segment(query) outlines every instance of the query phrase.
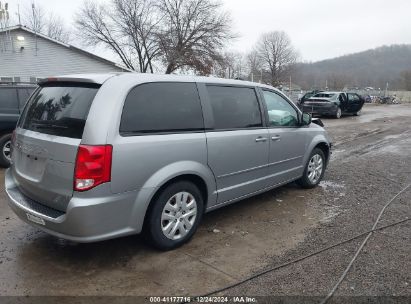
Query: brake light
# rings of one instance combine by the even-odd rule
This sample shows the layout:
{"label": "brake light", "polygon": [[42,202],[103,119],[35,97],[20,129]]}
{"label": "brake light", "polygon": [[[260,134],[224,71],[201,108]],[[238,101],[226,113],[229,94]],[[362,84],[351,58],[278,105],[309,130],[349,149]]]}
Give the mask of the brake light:
{"label": "brake light", "polygon": [[77,154],[74,176],[74,191],[86,191],[106,182],[110,182],[111,178],[112,149],[111,145],[92,146],[84,145],[80,145]]}

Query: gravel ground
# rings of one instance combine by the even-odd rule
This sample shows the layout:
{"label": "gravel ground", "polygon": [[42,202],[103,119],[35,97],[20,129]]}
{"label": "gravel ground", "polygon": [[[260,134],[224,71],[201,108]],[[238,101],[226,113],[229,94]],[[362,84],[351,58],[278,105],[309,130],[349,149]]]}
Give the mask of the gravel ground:
{"label": "gravel ground", "polygon": [[[410,114],[393,118],[379,118],[365,124],[359,122],[336,129],[332,127],[333,122],[329,120],[330,130],[336,144],[336,149],[325,179],[332,190],[324,196],[318,198],[318,207],[332,206],[338,214],[331,222],[323,224],[308,232],[303,243],[280,256],[273,257],[271,265],[277,265],[370,230],[380,211],[397,193],[411,183],[411,119]],[[336,292],[336,296],[405,296],[409,298],[398,301],[410,300],[411,290],[410,286],[411,266],[410,254],[411,250],[411,221],[378,232],[374,234],[358,257],[349,273]],[[362,238],[320,254],[314,257],[266,275],[228,291],[232,295],[242,294],[279,296],[290,295],[324,296],[331,290],[346,267],[364,238]],[[388,208],[381,219],[379,227],[407,218],[411,218],[411,187],[396,199]],[[382,108],[370,108],[377,111]]]}
{"label": "gravel ground", "polygon": [[[195,237],[189,244],[173,252],[160,253],[148,247],[137,236],[93,244],[78,244],[57,239],[24,224],[9,210],[4,192],[0,188],[0,296],[90,296],[107,295],[111,296],[194,295],[206,294],[239,281],[261,271],[306,255],[370,230],[384,205],[411,182],[411,105],[375,106],[366,106],[362,117],[345,117],[341,120],[323,119],[335,143],[335,148],[329,168],[320,187],[310,190],[303,190],[291,184],[208,214]],[[410,280],[411,222],[409,221],[373,234],[336,292],[332,302],[374,301],[398,303],[409,303],[411,295]],[[309,302],[318,303],[334,286],[365,237],[362,237],[255,279],[221,293],[225,295],[268,296],[275,298],[258,298],[259,302],[279,302],[290,303]],[[388,207],[378,227],[411,217],[411,189],[407,189]],[[102,298],[82,298],[90,302],[101,303]],[[386,298],[401,295],[405,298]],[[14,298],[3,298],[12,302]]]}

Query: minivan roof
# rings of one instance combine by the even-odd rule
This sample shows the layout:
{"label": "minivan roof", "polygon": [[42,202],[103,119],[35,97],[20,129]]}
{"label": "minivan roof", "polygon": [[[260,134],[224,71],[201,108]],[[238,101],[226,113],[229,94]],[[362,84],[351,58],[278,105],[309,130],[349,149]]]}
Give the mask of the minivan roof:
{"label": "minivan roof", "polygon": [[196,76],[176,75],[153,74],[145,73],[147,74],[140,73],[129,72],[125,73],[117,73],[95,74],[79,74],[65,75],[46,78],[39,81],[40,84],[52,81],[63,82],[81,82],[101,84],[114,77],[120,77],[128,80],[128,81],[134,78],[137,82],[141,83],[146,81],[151,82],[157,81],[162,82],[170,81],[175,82],[197,82],[219,84],[236,85],[251,86],[255,86],[278,90],[270,86],[253,82],[239,80],[225,79],[213,77]]}

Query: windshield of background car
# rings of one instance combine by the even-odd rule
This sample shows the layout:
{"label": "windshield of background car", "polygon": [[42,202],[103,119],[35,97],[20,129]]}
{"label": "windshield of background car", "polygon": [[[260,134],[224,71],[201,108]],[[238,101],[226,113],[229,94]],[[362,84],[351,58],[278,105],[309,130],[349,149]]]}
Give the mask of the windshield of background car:
{"label": "windshield of background car", "polygon": [[313,98],[322,98],[335,99],[337,95],[338,94],[324,93],[321,93],[314,95]]}

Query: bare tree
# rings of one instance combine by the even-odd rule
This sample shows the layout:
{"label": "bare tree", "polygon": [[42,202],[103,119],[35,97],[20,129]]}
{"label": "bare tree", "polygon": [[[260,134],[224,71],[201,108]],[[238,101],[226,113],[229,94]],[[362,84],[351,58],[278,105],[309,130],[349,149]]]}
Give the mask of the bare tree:
{"label": "bare tree", "polygon": [[33,3],[28,7],[27,7],[23,16],[23,23],[29,28],[38,33],[44,33],[46,29],[46,13],[42,6],[36,5]]}
{"label": "bare tree", "polygon": [[222,5],[212,0],[111,0],[109,4],[98,4],[96,0],[85,0],[83,7],[76,16],[76,27],[81,38],[90,46],[103,45],[111,49],[121,60],[126,67],[142,72],[154,72],[154,63],[163,63],[168,74],[180,69],[189,69],[194,70],[201,74],[209,74],[215,62],[222,60],[221,51],[225,43],[230,37],[230,20],[227,14],[219,11]]}
{"label": "bare tree", "polygon": [[80,12],[76,16],[76,25],[79,35],[87,45],[94,46],[102,44],[110,48],[113,52],[117,54],[126,67],[135,70],[135,69],[131,55],[125,47],[127,43],[126,39],[122,39],[119,35],[118,31],[114,31],[114,25],[106,6],[100,5],[95,2],[85,0],[83,6]]}
{"label": "bare tree", "polygon": [[230,30],[231,24],[231,20],[228,14],[222,10],[222,4],[213,0],[159,0],[159,9],[162,15],[162,27],[158,35],[163,62],[166,66],[166,74],[170,74],[178,69],[185,68],[190,68],[201,74],[207,75],[211,73],[214,63],[222,60],[221,51],[229,39],[233,37]]}
{"label": "bare tree", "polygon": [[89,46],[102,45],[110,48],[121,60],[127,68],[144,73],[148,71],[153,72],[153,62],[159,54],[159,50],[157,40],[157,28],[160,18],[156,12],[156,8],[152,0],[112,0],[111,3],[101,5],[94,1],[85,0],[82,10],[76,15],[76,25],[80,36]]}
{"label": "bare tree", "polygon": [[213,69],[213,74],[218,77],[223,78],[230,78],[229,73],[229,67],[230,63],[227,57],[226,56],[224,53],[220,60],[214,62]]}
{"label": "bare tree", "polygon": [[23,17],[23,24],[32,30],[37,33],[43,34],[49,37],[62,42],[68,43],[70,39],[70,29],[66,28],[63,21],[61,17],[55,15],[47,12],[42,6],[33,4],[27,8]]}
{"label": "bare tree", "polygon": [[215,62],[214,69],[214,74],[218,76],[218,77],[234,79],[236,78],[238,79],[243,78],[246,71],[246,68],[244,64],[244,57],[242,53],[236,52],[224,52],[221,57],[221,60]]}
{"label": "bare tree", "polygon": [[343,89],[349,82],[349,80],[350,78],[343,74],[339,73],[340,74],[335,73],[331,73],[327,75],[327,80],[329,89],[332,90],[343,90]]}
{"label": "bare tree", "polygon": [[403,90],[404,89],[408,91],[411,91],[411,70],[409,70],[401,72],[401,82],[402,82],[400,86]]}
{"label": "bare tree", "polygon": [[266,69],[270,77],[270,82],[273,86],[277,86],[288,76],[290,69],[297,61],[298,55],[291,43],[289,36],[284,31],[276,31],[264,34],[263,34],[257,44],[256,49],[263,65],[263,68]]}
{"label": "bare tree", "polygon": [[229,63],[229,71],[231,74],[229,73],[229,78],[236,79],[241,79],[246,78],[246,70],[245,59],[243,54],[239,52],[229,52],[224,54],[226,59]]}
{"label": "bare tree", "polygon": [[258,80],[258,81],[262,82],[264,80],[262,79],[263,73],[263,66],[262,61],[257,51],[256,50],[252,50],[251,52],[246,55],[246,62],[250,78],[254,81]]}
{"label": "bare tree", "polygon": [[158,25],[161,19],[152,0],[136,0],[132,1],[128,0],[113,0],[116,10],[116,16],[113,20],[120,30],[121,34],[129,38],[128,47],[132,49],[137,55],[139,62],[140,72],[145,72],[149,69],[152,74],[154,72],[153,65],[153,60],[160,55],[160,50],[158,44],[157,35]]}
{"label": "bare tree", "polygon": [[71,34],[69,30],[65,27],[63,19],[61,17],[50,14],[48,19],[47,22],[47,31],[46,35],[49,37],[61,42],[68,43],[70,42]]}

